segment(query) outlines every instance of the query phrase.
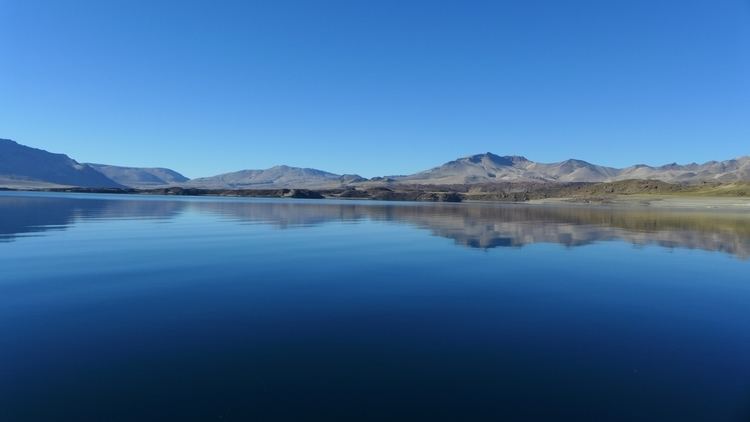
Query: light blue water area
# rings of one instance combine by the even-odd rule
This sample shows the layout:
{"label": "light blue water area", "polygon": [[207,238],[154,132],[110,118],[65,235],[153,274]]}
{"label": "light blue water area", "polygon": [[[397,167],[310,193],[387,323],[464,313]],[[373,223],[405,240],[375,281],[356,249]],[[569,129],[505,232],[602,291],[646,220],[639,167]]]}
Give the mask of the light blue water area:
{"label": "light blue water area", "polygon": [[750,215],[739,213],[486,204],[441,204],[359,201],[153,197],[149,196],[7,192],[0,194],[0,420],[748,420],[750,405]]}

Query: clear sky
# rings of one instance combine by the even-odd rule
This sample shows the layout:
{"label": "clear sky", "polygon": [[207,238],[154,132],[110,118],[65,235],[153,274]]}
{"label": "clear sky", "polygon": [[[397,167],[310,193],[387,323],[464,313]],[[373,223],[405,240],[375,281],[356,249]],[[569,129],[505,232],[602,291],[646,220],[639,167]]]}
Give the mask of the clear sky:
{"label": "clear sky", "polygon": [[369,176],[412,173],[461,156],[488,151],[503,155],[518,154],[543,163],[573,158],[614,166],[723,159],[750,154],[750,0],[622,0],[410,1],[406,0],[336,1],[118,1],[0,0],[0,136],[55,152],[63,152],[80,161],[139,166],[167,166],[192,177],[284,164]]}

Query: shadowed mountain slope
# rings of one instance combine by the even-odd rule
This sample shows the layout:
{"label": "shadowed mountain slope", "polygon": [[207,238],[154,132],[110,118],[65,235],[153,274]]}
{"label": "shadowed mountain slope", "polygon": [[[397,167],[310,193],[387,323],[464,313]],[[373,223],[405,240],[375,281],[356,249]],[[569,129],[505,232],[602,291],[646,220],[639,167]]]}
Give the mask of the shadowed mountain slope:
{"label": "shadowed mountain slope", "polygon": [[101,188],[118,188],[124,187],[88,165],[79,163],[66,155],[52,153],[39,149],[28,147],[7,139],[0,139],[0,186],[27,188],[70,186]]}

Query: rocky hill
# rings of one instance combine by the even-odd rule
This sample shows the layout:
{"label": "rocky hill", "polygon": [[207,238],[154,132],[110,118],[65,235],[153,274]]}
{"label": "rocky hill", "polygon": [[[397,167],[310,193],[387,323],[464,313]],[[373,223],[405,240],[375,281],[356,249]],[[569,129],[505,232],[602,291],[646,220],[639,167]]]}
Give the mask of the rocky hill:
{"label": "rocky hill", "polygon": [[294,167],[281,165],[262,170],[245,170],[208,177],[194,179],[184,185],[190,187],[216,189],[243,189],[314,188],[334,188],[367,180],[357,175],[340,175],[315,169]]}

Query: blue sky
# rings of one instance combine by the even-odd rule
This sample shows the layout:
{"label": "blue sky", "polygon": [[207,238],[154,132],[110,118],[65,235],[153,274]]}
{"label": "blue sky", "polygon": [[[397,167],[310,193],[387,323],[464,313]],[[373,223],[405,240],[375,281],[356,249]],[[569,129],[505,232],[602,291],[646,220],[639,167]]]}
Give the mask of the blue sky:
{"label": "blue sky", "polygon": [[410,173],[462,156],[485,151],[524,155],[533,160],[548,162],[574,158],[615,166],[724,159],[750,154],[750,2],[746,0],[661,0],[374,1],[74,1],[0,0],[0,136],[56,152],[63,152],[80,161],[139,166],[169,166],[191,177],[284,164],[369,176]]}

